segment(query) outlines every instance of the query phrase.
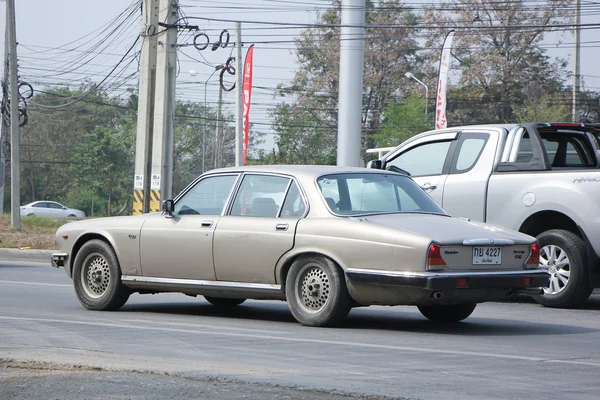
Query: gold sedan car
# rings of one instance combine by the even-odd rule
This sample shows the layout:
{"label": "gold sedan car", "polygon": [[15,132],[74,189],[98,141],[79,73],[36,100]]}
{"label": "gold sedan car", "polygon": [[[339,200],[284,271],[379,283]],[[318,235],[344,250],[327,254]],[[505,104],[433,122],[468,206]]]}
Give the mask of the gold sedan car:
{"label": "gold sedan car", "polygon": [[519,293],[540,294],[549,279],[545,271],[539,269],[539,246],[532,237],[502,228],[448,216],[410,177],[388,171],[328,166],[258,166],[213,170],[199,177],[174,199],[163,202],[163,212],[133,216],[104,218],[68,223],[57,230],[56,239],[60,252],[52,254],[52,266],[64,268],[73,281],[76,295],[84,307],[94,310],[114,310],[123,306],[132,293],[180,292],[193,296],[202,295],[215,306],[228,307],[239,305],[247,299],[275,299],[287,301],[294,317],[304,325],[327,326],[341,322],[353,307],[373,305],[416,305],[425,317],[436,322],[456,322],[467,318],[479,302],[506,299]]}

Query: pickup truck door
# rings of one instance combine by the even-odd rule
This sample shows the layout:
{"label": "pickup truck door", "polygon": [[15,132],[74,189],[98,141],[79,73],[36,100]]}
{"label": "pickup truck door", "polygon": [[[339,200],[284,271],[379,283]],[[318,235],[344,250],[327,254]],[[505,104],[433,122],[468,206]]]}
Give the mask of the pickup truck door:
{"label": "pickup truck door", "polygon": [[458,139],[445,184],[443,199],[443,207],[451,216],[463,217],[485,222],[486,218],[487,189],[490,176],[492,172],[500,135],[498,131],[492,130],[486,132],[480,131],[463,131]]}
{"label": "pickup truck door", "polygon": [[458,132],[445,132],[447,133],[434,134],[409,142],[395,151],[384,159],[383,168],[392,171],[409,174],[413,180],[441,206],[444,207],[443,201],[444,193],[444,189],[458,134]]}

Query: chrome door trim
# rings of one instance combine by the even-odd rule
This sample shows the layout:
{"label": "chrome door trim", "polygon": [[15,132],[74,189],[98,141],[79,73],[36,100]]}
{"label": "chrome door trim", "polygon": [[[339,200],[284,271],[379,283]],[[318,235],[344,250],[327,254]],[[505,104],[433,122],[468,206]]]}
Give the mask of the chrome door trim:
{"label": "chrome door trim", "polygon": [[179,286],[189,286],[204,287],[208,289],[243,289],[267,291],[281,291],[281,285],[241,282],[219,281],[197,280],[172,278],[150,277],[124,275],[121,278],[122,282],[129,284],[140,284],[140,286],[144,284],[159,284]]}

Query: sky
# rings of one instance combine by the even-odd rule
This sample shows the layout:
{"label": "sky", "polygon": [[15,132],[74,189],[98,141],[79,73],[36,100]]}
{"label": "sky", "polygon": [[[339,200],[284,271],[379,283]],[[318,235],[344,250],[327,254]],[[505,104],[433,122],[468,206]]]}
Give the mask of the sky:
{"label": "sky", "polygon": [[[17,0],[16,11],[19,69],[21,76],[34,86],[34,90],[43,90],[46,85],[82,83],[86,78],[97,82],[105,76],[133,44],[141,25],[139,9],[129,9],[130,19],[120,19],[124,23],[107,41],[94,50],[94,56],[84,67],[69,71],[90,56],[84,52],[117,25],[112,21],[132,4],[133,0]],[[244,44],[256,43],[254,57],[254,86],[250,116],[254,131],[272,133],[269,110],[283,99],[274,96],[275,87],[292,79],[297,66],[293,50],[293,39],[301,32],[300,28],[288,27],[282,30],[271,25],[243,23],[242,35]],[[233,22],[193,19],[198,17],[219,19],[307,24],[315,21],[316,10],[329,4],[329,0],[255,0],[210,2],[201,0],[180,0],[181,9],[188,18],[190,24],[196,25],[213,40],[225,29],[229,31],[233,43],[235,34]],[[176,95],[178,99],[203,102],[206,81],[206,97],[209,104],[217,105],[218,74],[211,75],[215,65],[224,63],[230,55],[236,55],[233,47],[199,51],[192,46],[180,47]],[[582,30],[581,66],[583,88],[600,91],[600,50],[600,30]],[[117,71],[119,79],[110,82],[116,96],[131,87],[137,87],[137,60],[130,56],[125,63],[126,67]],[[549,37],[547,50],[551,56],[558,56],[571,60],[573,37],[567,35],[560,46],[555,45],[556,39]],[[226,109],[233,113],[235,100],[231,91],[223,94]],[[583,12],[582,23],[600,23],[600,16]],[[179,43],[192,44],[194,34],[181,34]],[[5,0],[0,5],[0,25],[5,26]],[[274,141],[268,140],[263,148],[272,147]],[[424,4],[416,0],[407,0],[412,5]],[[4,44],[4,29],[0,29],[0,39]],[[594,3],[582,1],[584,5]]]}

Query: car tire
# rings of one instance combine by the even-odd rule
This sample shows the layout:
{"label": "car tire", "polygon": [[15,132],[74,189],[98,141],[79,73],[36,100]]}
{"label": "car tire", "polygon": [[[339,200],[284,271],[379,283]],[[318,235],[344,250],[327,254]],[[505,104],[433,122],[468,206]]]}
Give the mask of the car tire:
{"label": "car tire", "polygon": [[121,272],[117,257],[112,247],[102,240],[90,240],[81,247],[74,260],[73,281],[77,298],[85,308],[92,310],[109,311],[116,310],[123,306],[129,298],[131,291],[121,283]]}
{"label": "car tire", "polygon": [[205,299],[211,304],[215,306],[222,307],[231,307],[239,305],[246,301],[246,299],[229,298],[225,298],[208,296],[204,296]]}
{"label": "car tire", "polygon": [[464,303],[466,304],[448,305],[433,305],[417,306],[423,316],[432,321],[438,323],[456,323],[461,321],[470,316],[476,307],[476,303]]}
{"label": "car tire", "polygon": [[548,288],[544,288],[544,295],[532,296],[536,302],[547,307],[564,308],[575,308],[583,305],[592,293],[593,289],[590,282],[588,268],[587,254],[584,242],[581,238],[571,232],[557,229],[544,232],[537,237],[540,247],[540,267],[547,270],[550,275]]}
{"label": "car tire", "polygon": [[28,216],[27,217],[35,216],[35,214],[31,213],[26,215]]}
{"label": "car tire", "polygon": [[295,319],[303,325],[320,327],[333,326],[344,320],[352,307],[352,300],[348,292],[343,272],[333,261],[324,257],[314,256],[310,257],[302,257],[294,261],[287,275],[285,287],[286,296],[290,310]]}
{"label": "car tire", "polygon": [[76,215],[72,214],[70,214],[66,217],[71,218],[76,218]]}

